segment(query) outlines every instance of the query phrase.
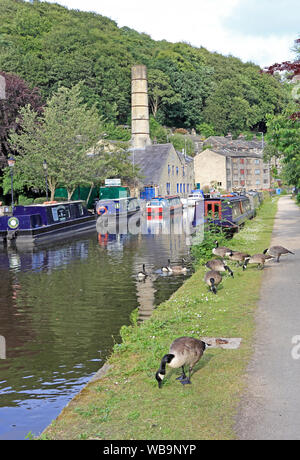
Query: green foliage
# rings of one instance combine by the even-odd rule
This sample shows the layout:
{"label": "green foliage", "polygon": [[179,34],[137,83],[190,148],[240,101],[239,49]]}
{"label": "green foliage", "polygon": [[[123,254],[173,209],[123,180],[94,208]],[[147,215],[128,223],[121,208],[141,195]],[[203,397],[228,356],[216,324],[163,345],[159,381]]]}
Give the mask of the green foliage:
{"label": "green foliage", "polygon": [[215,136],[216,134],[213,126],[210,124],[203,122],[205,123],[201,123],[196,126],[196,131],[200,134],[207,138],[211,136]]}
{"label": "green foliage", "polygon": [[217,234],[215,230],[210,231],[206,230],[204,233],[203,241],[199,244],[193,244],[191,248],[191,253],[195,260],[196,265],[203,265],[214,256],[212,254],[212,249],[216,246],[215,241],[218,241],[219,246],[226,246],[228,243],[224,234]]}
{"label": "green foliage", "polygon": [[190,156],[194,156],[195,151],[194,150],[194,144],[192,140],[188,137],[181,134],[175,134],[171,136],[170,135],[169,140],[173,145],[176,150],[181,151],[181,152],[186,150],[186,154]]}
{"label": "green foliage", "polygon": [[296,200],[299,205],[300,205],[300,193],[298,193],[296,197]]}
{"label": "green foliage", "polygon": [[114,123],[108,123],[104,125],[104,127],[105,133],[107,138],[111,140],[129,141],[131,137],[131,132],[129,129],[125,129],[119,126],[115,126]]}
{"label": "green foliage", "polygon": [[[60,5],[37,1],[31,3],[20,0],[0,0],[0,69],[14,73],[28,82],[30,87],[38,86],[45,100],[52,96],[60,86],[70,88],[82,81],[81,95],[88,108],[94,107],[107,123],[126,124],[130,118],[131,98],[131,68],[135,63],[147,65],[149,78],[149,95],[151,111],[159,122],[170,127],[182,126],[191,128],[203,123],[212,125],[216,134],[225,134],[229,131],[238,133],[259,125],[261,131],[267,113],[278,113],[286,103],[287,93],[283,84],[274,77],[259,74],[259,66],[249,63],[245,64],[236,58],[208,52],[205,48],[197,48],[185,43],[169,43],[165,40],[157,42],[147,34],[139,33],[127,27],[119,28],[115,22],[98,14],[68,9]],[[113,130],[112,135],[118,134]]]}
{"label": "green foliage", "polygon": [[168,134],[166,129],[155,119],[153,115],[151,115],[150,118],[150,136],[153,141],[156,140],[156,142],[160,144],[165,143],[167,142]]}
{"label": "green foliage", "polygon": [[298,120],[293,120],[289,117],[295,110],[295,106],[292,105],[285,110],[282,114],[276,116],[268,115],[267,120],[268,132],[266,138],[269,148],[266,152],[270,158],[272,154],[275,156],[283,156],[282,160],[283,164],[282,176],[286,184],[300,187],[300,153],[299,149],[300,137],[300,125]]}

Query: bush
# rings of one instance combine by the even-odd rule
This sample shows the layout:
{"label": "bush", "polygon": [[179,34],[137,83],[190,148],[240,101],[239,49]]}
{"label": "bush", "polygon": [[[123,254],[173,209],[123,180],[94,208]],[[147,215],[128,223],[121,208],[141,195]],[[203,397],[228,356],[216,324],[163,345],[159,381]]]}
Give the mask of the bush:
{"label": "bush", "polygon": [[300,193],[298,193],[296,197],[296,200],[299,205],[300,205]]}
{"label": "bush", "polygon": [[46,200],[47,202],[47,198],[45,197],[37,197],[39,198],[35,198],[34,201],[35,204],[43,204]]}
{"label": "bush", "polygon": [[215,241],[218,241],[219,246],[227,246],[227,241],[225,235],[221,233],[215,233],[215,231],[205,231],[203,240],[200,244],[196,244],[192,245],[191,250],[192,257],[195,259],[195,265],[203,265],[209,260],[213,258],[212,249],[216,246]]}
{"label": "bush", "polygon": [[33,198],[30,198],[23,195],[19,195],[18,200],[18,204],[24,206],[28,205],[33,204]]}

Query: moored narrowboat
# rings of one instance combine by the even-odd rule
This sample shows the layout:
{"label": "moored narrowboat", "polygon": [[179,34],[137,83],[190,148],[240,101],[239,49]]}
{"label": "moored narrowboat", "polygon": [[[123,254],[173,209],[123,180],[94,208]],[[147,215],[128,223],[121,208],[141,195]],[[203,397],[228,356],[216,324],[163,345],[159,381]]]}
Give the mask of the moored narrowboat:
{"label": "moored narrowboat", "polygon": [[146,204],[147,217],[150,218],[156,217],[160,218],[167,217],[173,214],[178,211],[182,211],[183,205],[179,196],[175,195],[176,196],[169,196],[161,197],[159,196],[152,199]]}
{"label": "moored narrowboat", "polygon": [[119,198],[98,200],[96,203],[95,208],[97,216],[104,216],[110,218],[126,218],[131,216],[135,214],[140,211],[141,207],[139,199],[132,197],[122,197],[124,198]]}
{"label": "moored narrowboat", "polygon": [[249,198],[243,195],[236,195],[230,194],[226,196],[208,197],[205,198],[204,204],[205,222],[226,229],[233,229],[237,228],[250,218],[254,217],[254,211],[251,206]]}
{"label": "moored narrowboat", "polygon": [[37,241],[43,241],[91,229],[96,228],[96,216],[88,211],[81,200],[76,201],[64,202],[46,202],[38,205],[16,206],[14,208],[13,214],[0,217],[0,239],[4,242],[14,240],[19,244],[33,243]]}

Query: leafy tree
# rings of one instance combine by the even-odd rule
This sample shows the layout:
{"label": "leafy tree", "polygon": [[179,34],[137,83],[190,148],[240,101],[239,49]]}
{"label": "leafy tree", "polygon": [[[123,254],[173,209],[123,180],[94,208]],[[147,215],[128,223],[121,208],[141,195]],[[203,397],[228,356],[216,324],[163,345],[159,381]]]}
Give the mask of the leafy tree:
{"label": "leafy tree", "polygon": [[178,101],[180,99],[179,95],[175,93],[170,83],[170,79],[165,73],[160,70],[156,69],[150,69],[148,72],[148,85],[149,103],[150,109],[154,118],[156,118],[158,110],[166,105],[166,104],[171,105]]}
{"label": "leafy tree", "polygon": [[44,190],[45,184],[43,165],[45,159],[48,165],[48,182],[52,201],[54,197],[55,189],[59,186],[66,186],[69,200],[77,186],[91,182],[95,159],[86,155],[87,151],[95,145],[103,133],[102,121],[97,114],[95,108],[89,109],[83,104],[80,94],[80,86],[79,84],[70,89],[62,87],[55,93],[45,106],[43,116],[38,119],[38,115],[28,106],[20,110],[22,131],[18,133],[11,131],[10,145],[19,152],[16,164],[16,172],[22,175],[24,181],[24,185]]}
{"label": "leafy tree", "polygon": [[5,98],[0,98],[0,156],[8,157],[12,154],[18,153],[10,147],[8,139],[9,133],[11,130],[17,133],[20,131],[20,122],[17,120],[19,116],[21,108],[29,104],[38,116],[41,115],[43,108],[43,103],[38,89],[36,88],[30,89],[27,83],[17,76],[0,71],[0,76],[5,79]]}
{"label": "leafy tree", "polygon": [[207,123],[202,123],[196,126],[196,128],[197,132],[204,136],[206,138],[210,137],[211,136],[215,136],[216,134],[213,126]]}

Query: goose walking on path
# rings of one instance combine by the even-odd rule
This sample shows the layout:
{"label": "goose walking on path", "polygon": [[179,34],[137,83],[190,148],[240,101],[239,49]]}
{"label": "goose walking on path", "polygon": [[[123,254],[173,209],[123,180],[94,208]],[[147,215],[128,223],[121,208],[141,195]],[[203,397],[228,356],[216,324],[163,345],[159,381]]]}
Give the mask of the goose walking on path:
{"label": "goose walking on path", "polygon": [[[182,368],[182,372],[181,376],[177,378],[183,385],[187,384],[191,384],[191,375],[193,368],[202,356],[208,344],[198,339],[190,337],[181,337],[174,340],[171,345],[168,354],[164,355],[161,361],[160,367],[155,376],[160,389],[166,373],[166,367],[167,363],[171,368]],[[189,377],[186,376],[184,368],[185,364],[189,366]]]}
{"label": "goose walking on path", "polygon": [[257,264],[257,268],[259,269],[263,269],[266,261],[274,258],[273,256],[267,255],[258,253],[260,254],[255,254],[251,256],[245,258],[243,268],[244,271],[246,269],[248,264]]}
{"label": "goose walking on path", "polygon": [[276,263],[277,261],[279,264],[279,260],[281,256],[282,255],[291,254],[295,255],[293,252],[283,247],[278,245],[279,246],[273,246],[264,250],[263,253],[264,254],[268,254],[274,257],[277,257]]}

